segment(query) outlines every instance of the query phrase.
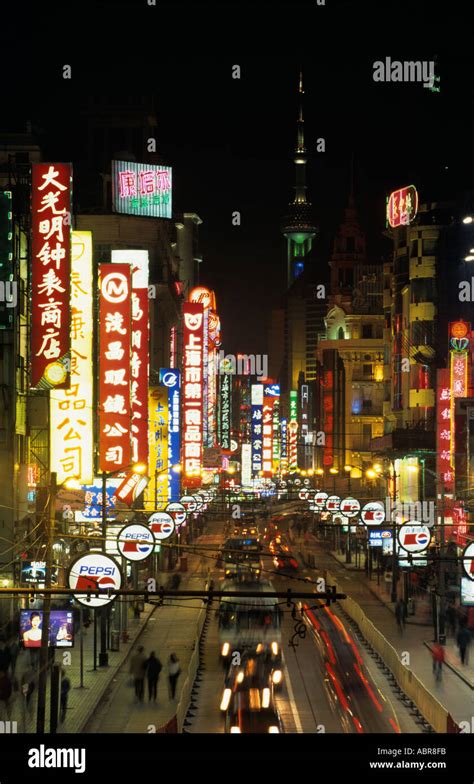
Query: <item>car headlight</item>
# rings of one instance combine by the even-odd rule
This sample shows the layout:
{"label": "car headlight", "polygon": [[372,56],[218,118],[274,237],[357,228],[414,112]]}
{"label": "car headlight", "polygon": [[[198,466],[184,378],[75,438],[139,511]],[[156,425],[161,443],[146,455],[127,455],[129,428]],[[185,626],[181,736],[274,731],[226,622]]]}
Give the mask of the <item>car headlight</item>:
{"label": "car headlight", "polygon": [[279,734],[280,732],[279,728],[275,725],[271,725],[268,729],[268,733],[273,734]]}
{"label": "car headlight", "polygon": [[228,708],[230,701],[232,693],[232,690],[229,688],[224,689],[224,690],[220,706],[220,710],[225,712]]}
{"label": "car headlight", "polygon": [[236,726],[232,726],[230,729],[230,733],[233,734],[241,734],[241,730],[240,727]]}
{"label": "car headlight", "polygon": [[272,682],[277,685],[281,683],[282,679],[282,671],[280,670],[274,670],[272,677]]}
{"label": "car headlight", "polygon": [[221,651],[221,655],[224,657],[228,656],[230,651],[230,644],[227,642],[225,642],[222,647]]}
{"label": "car headlight", "polygon": [[272,652],[276,657],[278,654],[279,650],[278,643],[274,641],[274,642],[271,643],[271,648]]}
{"label": "car headlight", "polygon": [[270,689],[267,687],[263,689],[262,694],[262,708],[268,708],[270,704]]}

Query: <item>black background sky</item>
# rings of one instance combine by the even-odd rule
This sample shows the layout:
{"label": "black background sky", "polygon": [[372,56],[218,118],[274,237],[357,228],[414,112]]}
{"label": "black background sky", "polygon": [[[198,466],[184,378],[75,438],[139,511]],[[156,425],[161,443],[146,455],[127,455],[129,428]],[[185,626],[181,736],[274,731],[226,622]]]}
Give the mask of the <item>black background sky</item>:
{"label": "black background sky", "polygon": [[[296,132],[298,70],[302,63],[305,83],[305,122],[309,191],[320,233],[315,244],[321,265],[327,263],[328,250],[347,201],[351,155],[355,160],[355,192],[361,220],[369,240],[369,261],[378,261],[385,248],[382,238],[386,195],[395,187],[416,183],[422,199],[435,200],[473,187],[472,106],[473,61],[469,50],[451,39],[450,19],[438,19],[432,8],[424,17],[425,4],[412,2],[403,18],[403,4],[327,2],[327,8],[316,8],[316,3],[159,3],[159,9],[147,8],[145,3],[97,3],[88,17],[84,3],[71,40],[40,48],[48,28],[42,15],[30,17],[33,45],[28,57],[18,60],[8,89],[12,88],[11,109],[0,125],[11,130],[27,117],[42,126],[49,157],[69,160],[84,141],[78,135],[77,111],[86,94],[156,95],[159,151],[174,168],[174,207],[199,213],[201,219],[202,281],[215,289],[223,326],[224,348],[229,351],[264,352],[269,309],[278,304],[286,282],[286,248],[278,224],[293,193],[294,168],[291,159]],[[394,59],[437,60],[436,72],[441,78],[441,93],[433,93],[419,84],[374,84],[373,62],[389,56]],[[68,84],[61,77],[62,63],[71,63],[74,77]],[[232,227],[232,211],[241,212],[242,226]],[[316,152],[317,138],[325,138],[326,153]],[[241,80],[232,79],[233,64],[241,65]],[[36,22],[44,34],[40,42],[35,36]],[[427,25],[435,16],[435,35]],[[462,6],[450,4],[451,16]]]}

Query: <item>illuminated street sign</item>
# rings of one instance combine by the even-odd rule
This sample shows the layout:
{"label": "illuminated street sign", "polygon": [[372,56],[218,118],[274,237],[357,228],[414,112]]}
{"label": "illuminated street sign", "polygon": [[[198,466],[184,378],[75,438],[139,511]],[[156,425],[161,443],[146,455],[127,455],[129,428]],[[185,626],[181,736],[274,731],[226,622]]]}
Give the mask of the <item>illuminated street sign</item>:
{"label": "illuminated street sign", "polygon": [[69,389],[58,389],[50,391],[50,470],[56,473],[59,486],[72,477],[84,484],[92,483],[94,475],[93,464],[93,376],[92,361],[93,319],[92,236],[91,232],[73,231],[72,237],[71,284],[71,384]]}
{"label": "illuminated street sign", "polygon": [[403,225],[407,225],[411,223],[417,214],[418,204],[418,194],[415,186],[411,185],[400,189],[391,193],[388,201],[387,210],[387,218],[389,225],[393,228]]}
{"label": "illuminated street sign", "polygon": [[201,303],[183,303],[183,348],[184,352],[183,367],[183,466],[184,486],[188,488],[200,486],[201,482],[203,451],[203,394],[204,328],[204,311]]}
{"label": "illuminated street sign", "polygon": [[161,386],[149,388],[148,417],[149,439],[149,466],[150,482],[145,493],[145,504],[146,508],[158,509],[164,507],[168,503],[169,489],[169,465],[168,454],[169,436],[168,432],[169,424],[169,415],[168,411],[169,399],[168,388]]}
{"label": "illuminated street sign", "polygon": [[361,509],[361,519],[365,525],[379,525],[385,521],[385,510],[384,506],[381,502],[377,502],[369,502]]}
{"label": "illuminated street sign", "polygon": [[171,469],[180,463],[181,435],[180,430],[181,426],[180,417],[181,391],[181,375],[180,371],[173,368],[160,368],[160,384],[164,386],[168,389],[168,452],[169,484],[168,501],[178,501],[180,494],[180,474]]}
{"label": "illuminated street sign", "polygon": [[121,555],[127,560],[134,562],[141,561],[149,557],[153,552],[155,545],[155,539],[152,530],[144,525],[140,524],[130,524],[121,529],[118,536],[118,549]]}
{"label": "illuminated street sign", "polygon": [[115,160],[112,163],[112,200],[114,212],[121,213],[170,219],[172,215],[172,168],[165,166]]}
{"label": "illuminated street sign", "polygon": [[414,553],[421,552],[427,549],[431,540],[431,532],[428,526],[417,523],[416,524],[408,523],[401,526],[398,531],[398,540],[401,548],[408,552]]}
{"label": "illuminated street sign", "polygon": [[122,585],[122,576],[118,564],[113,558],[101,553],[92,551],[81,556],[71,563],[68,573],[68,585],[74,592],[74,598],[79,602],[90,608],[102,607],[112,602],[115,598],[115,594],[97,595],[87,595],[87,590],[101,590],[108,591],[119,590]]}
{"label": "illuminated street sign", "polygon": [[99,304],[100,326],[99,389],[99,454],[100,470],[104,472],[113,472],[129,466],[131,459],[130,349],[131,339],[131,267],[127,264],[100,264],[100,278],[99,283],[100,297]]}
{"label": "illuminated street sign", "polygon": [[72,168],[70,164],[37,163],[32,165],[32,195],[31,234],[32,238],[31,273],[31,387],[65,389],[70,387],[70,343],[71,321],[70,298],[71,262],[71,192]]}

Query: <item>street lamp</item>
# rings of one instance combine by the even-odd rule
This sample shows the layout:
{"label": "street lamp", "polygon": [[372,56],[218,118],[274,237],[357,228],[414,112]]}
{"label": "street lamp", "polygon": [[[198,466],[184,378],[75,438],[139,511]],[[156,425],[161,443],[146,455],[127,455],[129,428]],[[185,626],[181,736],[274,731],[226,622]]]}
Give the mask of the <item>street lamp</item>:
{"label": "street lamp", "polygon": [[329,471],[333,476],[333,491],[335,495],[336,489],[336,475],[338,475],[338,469],[331,467]]}
{"label": "street lamp", "polygon": [[384,472],[382,464],[376,463],[366,471],[366,476],[370,479],[385,478],[387,482],[393,479],[393,506],[394,510],[392,514],[392,572],[391,595],[391,601],[396,603],[397,599],[398,568],[397,551],[397,534],[396,505],[397,489],[396,482],[397,476],[393,465],[391,462],[392,471]]}

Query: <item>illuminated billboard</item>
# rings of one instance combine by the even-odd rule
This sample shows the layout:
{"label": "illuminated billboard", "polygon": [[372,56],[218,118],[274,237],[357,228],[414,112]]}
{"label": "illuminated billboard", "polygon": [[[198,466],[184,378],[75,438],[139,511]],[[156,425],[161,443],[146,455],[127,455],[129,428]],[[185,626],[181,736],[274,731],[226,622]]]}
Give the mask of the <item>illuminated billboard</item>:
{"label": "illuminated billboard", "polygon": [[262,470],[264,478],[269,478],[272,476],[273,464],[273,408],[276,397],[270,396],[264,396],[263,400],[262,415]]}
{"label": "illuminated billboard", "polygon": [[131,375],[130,360],[132,301],[131,268],[128,264],[108,263],[100,265],[99,300],[100,334],[99,387],[99,463],[101,472],[115,472],[120,469],[127,468],[131,462],[131,406],[130,389]]}
{"label": "illuminated billboard", "polygon": [[186,488],[200,486],[201,480],[203,449],[203,390],[204,386],[203,367],[205,342],[204,327],[204,310],[201,303],[184,303],[183,308],[183,436],[183,483]]}
{"label": "illuminated billboard", "polygon": [[93,482],[93,374],[92,365],[93,323],[92,233],[85,231],[73,231],[72,237],[71,282],[71,384],[69,389],[61,390],[50,390],[50,470],[56,472],[58,484],[62,484],[68,479],[76,478],[84,484]]}
{"label": "illuminated billboard", "polygon": [[31,384],[32,388],[61,389],[69,388],[70,378],[70,331],[71,323],[70,300],[71,258],[71,192],[72,168],[70,164],[37,163],[32,165],[31,244]]}
{"label": "illuminated billboard", "polygon": [[149,466],[150,482],[145,492],[145,506],[149,509],[163,509],[168,502],[168,476],[169,472],[168,461],[168,390],[166,386],[150,387],[149,394],[148,414],[149,420]]}
{"label": "illuminated billboard", "polygon": [[444,484],[444,491],[448,494],[452,493],[454,488],[454,473],[452,468],[453,454],[453,447],[451,423],[452,394],[450,382],[450,369],[437,369],[437,432],[437,473]]}
{"label": "illuminated billboard", "polygon": [[252,478],[258,477],[262,469],[263,445],[262,429],[263,407],[263,384],[253,384],[251,387],[251,434],[252,456]]}
{"label": "illuminated billboard", "polygon": [[132,321],[131,344],[131,409],[132,415],[131,433],[132,462],[137,463],[148,463],[148,428],[147,417],[149,366],[149,306],[148,291],[149,267],[148,250],[112,250],[112,263],[130,264],[132,272]]}
{"label": "illuminated billboard", "polygon": [[415,186],[411,185],[395,191],[390,194],[387,206],[387,218],[389,225],[393,228],[403,225],[407,225],[411,223],[417,214],[418,204],[418,194]]}
{"label": "illuminated billboard", "polygon": [[231,427],[232,405],[232,377],[228,374],[219,375],[220,382],[219,405],[219,443],[223,450],[230,450]]}
{"label": "illuminated billboard", "polygon": [[180,473],[172,470],[172,467],[178,465],[180,461],[181,438],[180,427],[181,385],[181,375],[180,371],[173,368],[161,368],[159,377],[161,385],[165,386],[168,390],[168,466],[170,470],[169,477],[169,484],[168,501],[178,501],[180,496]]}
{"label": "illuminated billboard", "polygon": [[172,167],[114,160],[112,164],[112,203],[114,212],[142,216],[172,219]]}

